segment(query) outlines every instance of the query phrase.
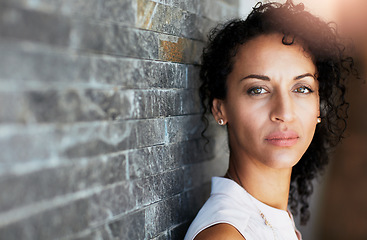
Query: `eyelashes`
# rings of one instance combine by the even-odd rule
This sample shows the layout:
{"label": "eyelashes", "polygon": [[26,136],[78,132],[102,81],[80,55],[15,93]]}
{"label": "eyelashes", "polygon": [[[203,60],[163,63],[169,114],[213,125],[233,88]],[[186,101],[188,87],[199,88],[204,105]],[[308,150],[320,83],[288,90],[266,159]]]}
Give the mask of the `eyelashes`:
{"label": "eyelashes", "polygon": [[304,86],[300,86],[302,87],[298,87],[294,90],[293,91],[293,92],[298,93],[309,94],[314,92],[310,87]]}
{"label": "eyelashes", "polygon": [[[261,86],[254,86],[256,87],[252,87],[247,90],[247,94],[251,96],[257,96],[265,94],[270,93],[265,87]],[[305,94],[305,95],[313,93],[314,91],[310,86],[302,85],[300,86],[298,86],[291,91],[298,94]]]}
{"label": "eyelashes", "polygon": [[247,94],[252,95],[258,95],[266,93],[268,93],[268,92],[264,87],[256,86],[257,87],[253,87],[247,90]]}

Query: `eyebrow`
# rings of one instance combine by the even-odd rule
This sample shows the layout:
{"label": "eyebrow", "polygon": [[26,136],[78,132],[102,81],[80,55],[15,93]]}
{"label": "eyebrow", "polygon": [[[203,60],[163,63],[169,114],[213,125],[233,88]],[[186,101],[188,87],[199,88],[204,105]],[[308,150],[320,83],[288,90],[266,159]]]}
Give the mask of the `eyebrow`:
{"label": "eyebrow", "polygon": [[247,79],[252,78],[268,81],[270,81],[270,78],[269,77],[264,75],[251,74],[239,80],[241,81]]}
{"label": "eyebrow", "polygon": [[315,79],[316,81],[316,76],[310,73],[306,73],[301,75],[300,75],[294,78],[294,80],[298,80],[306,77],[311,77]]}
{"label": "eyebrow", "polygon": [[[255,74],[251,74],[239,80],[241,81],[246,79],[253,78],[262,80],[266,81],[270,81],[270,78],[268,76]],[[293,80],[299,80],[306,77],[311,77],[315,79],[316,81],[316,76],[310,73],[306,73],[301,75],[300,75],[293,78]]]}

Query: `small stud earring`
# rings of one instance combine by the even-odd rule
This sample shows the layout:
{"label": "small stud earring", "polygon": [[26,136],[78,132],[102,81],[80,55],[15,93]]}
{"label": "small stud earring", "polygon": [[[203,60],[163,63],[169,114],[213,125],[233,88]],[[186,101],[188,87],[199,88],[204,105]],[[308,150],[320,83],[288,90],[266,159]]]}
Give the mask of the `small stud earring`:
{"label": "small stud earring", "polygon": [[321,123],[321,118],[317,118],[317,123]]}
{"label": "small stud earring", "polygon": [[218,122],[219,125],[224,125],[224,120],[223,119],[219,119]]}

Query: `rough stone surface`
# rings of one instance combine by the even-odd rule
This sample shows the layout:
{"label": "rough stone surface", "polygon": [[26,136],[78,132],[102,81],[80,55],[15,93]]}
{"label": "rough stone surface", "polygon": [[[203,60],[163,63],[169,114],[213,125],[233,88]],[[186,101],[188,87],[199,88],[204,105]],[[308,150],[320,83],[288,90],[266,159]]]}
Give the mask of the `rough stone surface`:
{"label": "rough stone surface", "polygon": [[0,56],[0,69],[1,73],[0,80],[0,84],[3,84],[2,91],[9,90],[35,89],[36,90],[53,88],[78,83],[78,84],[91,82],[91,65],[93,58],[88,55],[80,55],[73,53],[65,53],[65,51],[53,51],[49,48],[32,45],[22,42],[7,41],[1,38],[0,50],[2,54]]}
{"label": "rough stone surface", "polygon": [[69,19],[61,17],[57,15],[50,14],[26,10],[10,7],[5,4],[2,4],[0,10],[0,35],[4,38],[15,39],[38,42],[40,43],[49,44],[60,46],[67,46],[69,43],[69,37],[71,29],[71,23]]}
{"label": "rough stone surface", "polygon": [[206,35],[207,26],[213,26],[214,22],[197,15],[176,7],[158,3],[158,2],[147,0],[137,0],[138,13],[137,20],[137,26],[140,28],[161,32],[177,36],[181,36],[186,37],[192,39],[196,39],[201,40],[205,39]]}
{"label": "rough stone surface", "polygon": [[89,220],[87,215],[88,213],[88,203],[85,198],[71,202],[64,206],[56,207],[53,209],[44,211],[40,211],[25,219],[0,227],[0,235],[2,239],[48,239],[59,238],[63,236],[72,234],[72,233],[80,231],[88,227]]}
{"label": "rough stone surface", "polygon": [[34,130],[27,128],[17,127],[18,131],[14,132],[6,133],[7,127],[0,128],[4,134],[0,138],[0,148],[1,154],[0,163],[5,165],[4,167],[8,166],[8,170],[14,165],[19,164],[23,164],[29,162],[42,160],[51,159],[56,147],[53,143],[55,138],[55,136],[52,132],[47,129],[40,129]]}
{"label": "rough stone surface", "polygon": [[145,215],[146,215],[145,211],[139,211],[139,212],[129,215],[125,216],[121,219],[115,222],[113,222],[109,224],[109,228],[114,239],[121,239],[125,240],[134,239],[144,239],[146,234],[145,229]]}
{"label": "rough stone surface", "polygon": [[200,115],[189,115],[189,116],[167,117],[166,120],[166,141],[169,143],[185,141],[192,139],[196,139],[200,138],[200,134],[202,130],[203,126],[200,120]]}
{"label": "rough stone surface", "polygon": [[26,205],[47,199],[53,198],[61,194],[68,194],[95,187],[101,187],[126,180],[126,159],[125,154],[115,154],[108,156],[104,156],[86,161],[68,164],[57,168],[51,168],[33,172],[19,176],[12,174],[4,175],[0,177],[0,188],[8,194],[0,194],[1,211],[9,210],[21,205]]}
{"label": "rough stone surface", "polygon": [[151,176],[168,170],[172,170],[183,165],[179,158],[175,158],[174,154],[178,152],[171,146],[158,145],[160,146],[156,146],[130,151],[128,155],[129,163],[129,169],[130,179],[142,178],[145,176]]}
{"label": "rough stone surface", "polygon": [[180,219],[180,211],[176,210],[182,208],[182,202],[179,196],[176,196],[172,198],[152,205],[147,208],[145,217],[147,234],[148,239],[155,237],[161,232],[173,225],[177,224]]}
{"label": "rough stone surface", "polygon": [[223,127],[219,126],[209,117],[210,126],[205,134],[209,142],[202,138],[201,106],[198,94],[200,58],[210,28],[220,22],[237,14],[238,0],[1,0],[0,8],[0,239],[13,240],[79,239],[176,240],[183,238],[190,223],[210,193],[210,176],[223,174],[226,166],[226,134]]}
{"label": "rough stone surface", "polygon": [[[100,59],[95,59],[95,66],[94,75],[95,81],[99,83],[116,85],[119,87],[132,89],[139,88],[185,88],[186,70],[186,66],[182,64],[152,61],[145,61],[112,57],[105,57]],[[135,80],[139,78],[139,82]]]}

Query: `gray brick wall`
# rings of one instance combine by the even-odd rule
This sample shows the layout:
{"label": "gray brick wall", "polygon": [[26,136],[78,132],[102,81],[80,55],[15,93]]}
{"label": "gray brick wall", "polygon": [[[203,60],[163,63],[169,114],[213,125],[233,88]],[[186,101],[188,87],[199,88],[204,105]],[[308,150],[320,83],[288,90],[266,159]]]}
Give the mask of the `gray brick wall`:
{"label": "gray brick wall", "polygon": [[203,151],[204,142],[200,135],[202,128],[198,95],[198,72],[201,50],[205,43],[207,31],[219,21],[238,15],[239,0],[33,0],[0,0],[0,239],[182,239],[190,222],[208,196],[210,189],[210,176],[225,173],[227,153],[225,132],[213,123],[208,132],[210,142]]}

